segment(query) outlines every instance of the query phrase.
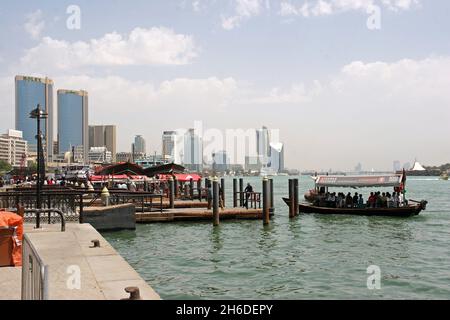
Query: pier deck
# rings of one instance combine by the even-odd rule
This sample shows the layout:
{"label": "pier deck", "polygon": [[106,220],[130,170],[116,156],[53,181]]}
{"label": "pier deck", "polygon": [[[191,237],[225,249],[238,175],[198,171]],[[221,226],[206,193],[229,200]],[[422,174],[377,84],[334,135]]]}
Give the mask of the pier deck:
{"label": "pier deck", "polygon": [[[177,208],[175,209],[165,209],[163,213],[136,213],[136,223],[143,223],[166,222],[185,221],[212,221],[213,217],[212,210],[208,210],[205,208]],[[220,220],[235,219],[242,219],[253,220],[262,219],[262,209],[231,208],[225,208],[224,210],[220,209]]]}

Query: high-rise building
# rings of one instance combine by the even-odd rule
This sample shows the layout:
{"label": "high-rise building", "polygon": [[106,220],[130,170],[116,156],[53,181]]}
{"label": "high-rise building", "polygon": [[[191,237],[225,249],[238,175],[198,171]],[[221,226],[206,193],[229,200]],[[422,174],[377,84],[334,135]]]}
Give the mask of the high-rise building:
{"label": "high-rise building", "polygon": [[116,125],[94,125],[89,127],[89,148],[98,147],[106,147],[111,153],[112,161],[115,162],[116,160]]}
{"label": "high-rise building", "polygon": [[269,131],[267,127],[263,126],[262,129],[257,129],[256,132],[256,141],[257,155],[260,159],[260,161],[264,168],[266,166],[270,160],[270,154],[271,150],[270,145],[270,135]]}
{"label": "high-rise building", "polygon": [[136,135],[132,147],[132,152],[140,154],[146,154],[146,143],[144,138],[140,135]]}
{"label": "high-rise building", "polygon": [[274,174],[279,173],[284,170],[284,147],[283,143],[270,143],[270,158],[269,162],[267,166],[270,170],[271,172],[276,173]]}
{"label": "high-rise building", "polygon": [[212,157],[213,161],[212,166],[213,171],[220,172],[225,172],[229,170],[230,160],[228,156],[227,155],[226,151],[220,151],[212,153]]}
{"label": "high-rise building", "polygon": [[[162,137],[162,154],[163,158],[164,158],[170,162],[177,162],[176,155],[177,133],[176,131],[164,131]],[[178,163],[180,163],[179,160]]]}
{"label": "high-rise building", "polygon": [[184,135],[184,148],[182,156],[182,163],[188,170],[197,172],[201,172],[203,167],[203,153],[202,138],[196,134],[195,129],[189,129]]}
{"label": "high-rise building", "polygon": [[44,150],[47,162],[53,161],[53,81],[47,78],[40,78],[24,76],[15,76],[15,129],[23,132],[23,139],[27,141],[30,153],[37,154],[37,143],[36,139],[37,129],[36,119],[30,118],[30,112],[36,108],[38,104],[48,114],[48,118],[41,120],[41,131],[44,136],[43,143]]}
{"label": "high-rise building", "polygon": [[23,139],[23,135],[21,131],[13,130],[8,130],[7,134],[0,135],[0,160],[4,161],[8,163],[14,167],[20,167],[23,161],[26,166],[27,148],[27,141]]}
{"label": "high-rise building", "polygon": [[87,163],[89,150],[88,114],[88,93],[84,91],[57,90],[58,116],[58,148],[59,152],[64,153],[75,149],[82,150],[82,161]]}
{"label": "high-rise building", "polygon": [[363,170],[362,164],[360,163],[359,163],[355,166],[354,171],[357,173],[361,173]]}

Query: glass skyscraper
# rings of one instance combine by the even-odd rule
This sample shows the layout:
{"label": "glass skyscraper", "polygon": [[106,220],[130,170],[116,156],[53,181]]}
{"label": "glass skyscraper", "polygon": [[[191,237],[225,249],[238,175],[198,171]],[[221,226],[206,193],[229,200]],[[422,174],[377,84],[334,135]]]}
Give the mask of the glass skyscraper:
{"label": "glass skyscraper", "polygon": [[82,157],[83,163],[88,161],[89,144],[88,119],[88,95],[87,91],[57,90],[58,114],[58,147],[59,153],[71,152],[72,148],[79,152],[81,149],[81,154],[75,155],[78,161]]}
{"label": "glass skyscraper", "polygon": [[47,161],[51,162],[53,158],[53,80],[46,78],[39,78],[23,76],[15,76],[15,129],[23,132],[23,137],[28,143],[29,152],[36,153],[37,151],[36,130],[36,120],[30,118],[30,113],[39,103],[41,107],[48,115],[48,119],[42,120],[41,126],[44,137],[44,147]]}

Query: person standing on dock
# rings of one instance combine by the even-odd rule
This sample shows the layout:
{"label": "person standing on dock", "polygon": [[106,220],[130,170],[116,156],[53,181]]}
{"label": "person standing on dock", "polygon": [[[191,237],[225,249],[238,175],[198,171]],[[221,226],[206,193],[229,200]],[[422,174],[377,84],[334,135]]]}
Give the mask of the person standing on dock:
{"label": "person standing on dock", "polygon": [[245,199],[244,206],[245,207],[248,209],[248,201],[251,194],[252,192],[253,194],[253,188],[249,182],[247,185],[247,186],[244,191],[245,195]]}

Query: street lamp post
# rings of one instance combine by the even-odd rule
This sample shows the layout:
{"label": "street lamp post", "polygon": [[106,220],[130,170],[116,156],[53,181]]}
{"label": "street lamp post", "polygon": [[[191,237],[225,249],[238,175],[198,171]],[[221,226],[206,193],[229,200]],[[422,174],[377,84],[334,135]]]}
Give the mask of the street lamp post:
{"label": "street lamp post", "polygon": [[[36,137],[37,141],[37,173],[36,196],[36,206],[37,210],[42,209],[41,198],[41,189],[42,185],[41,182],[42,178],[41,173],[43,170],[45,176],[45,162],[43,158],[42,135],[40,125],[40,120],[48,118],[48,114],[44,112],[41,108],[40,104],[38,104],[36,109],[32,110],[30,113],[30,118],[37,120],[37,133]],[[36,220],[36,228],[40,228],[40,218],[38,213]]]}

